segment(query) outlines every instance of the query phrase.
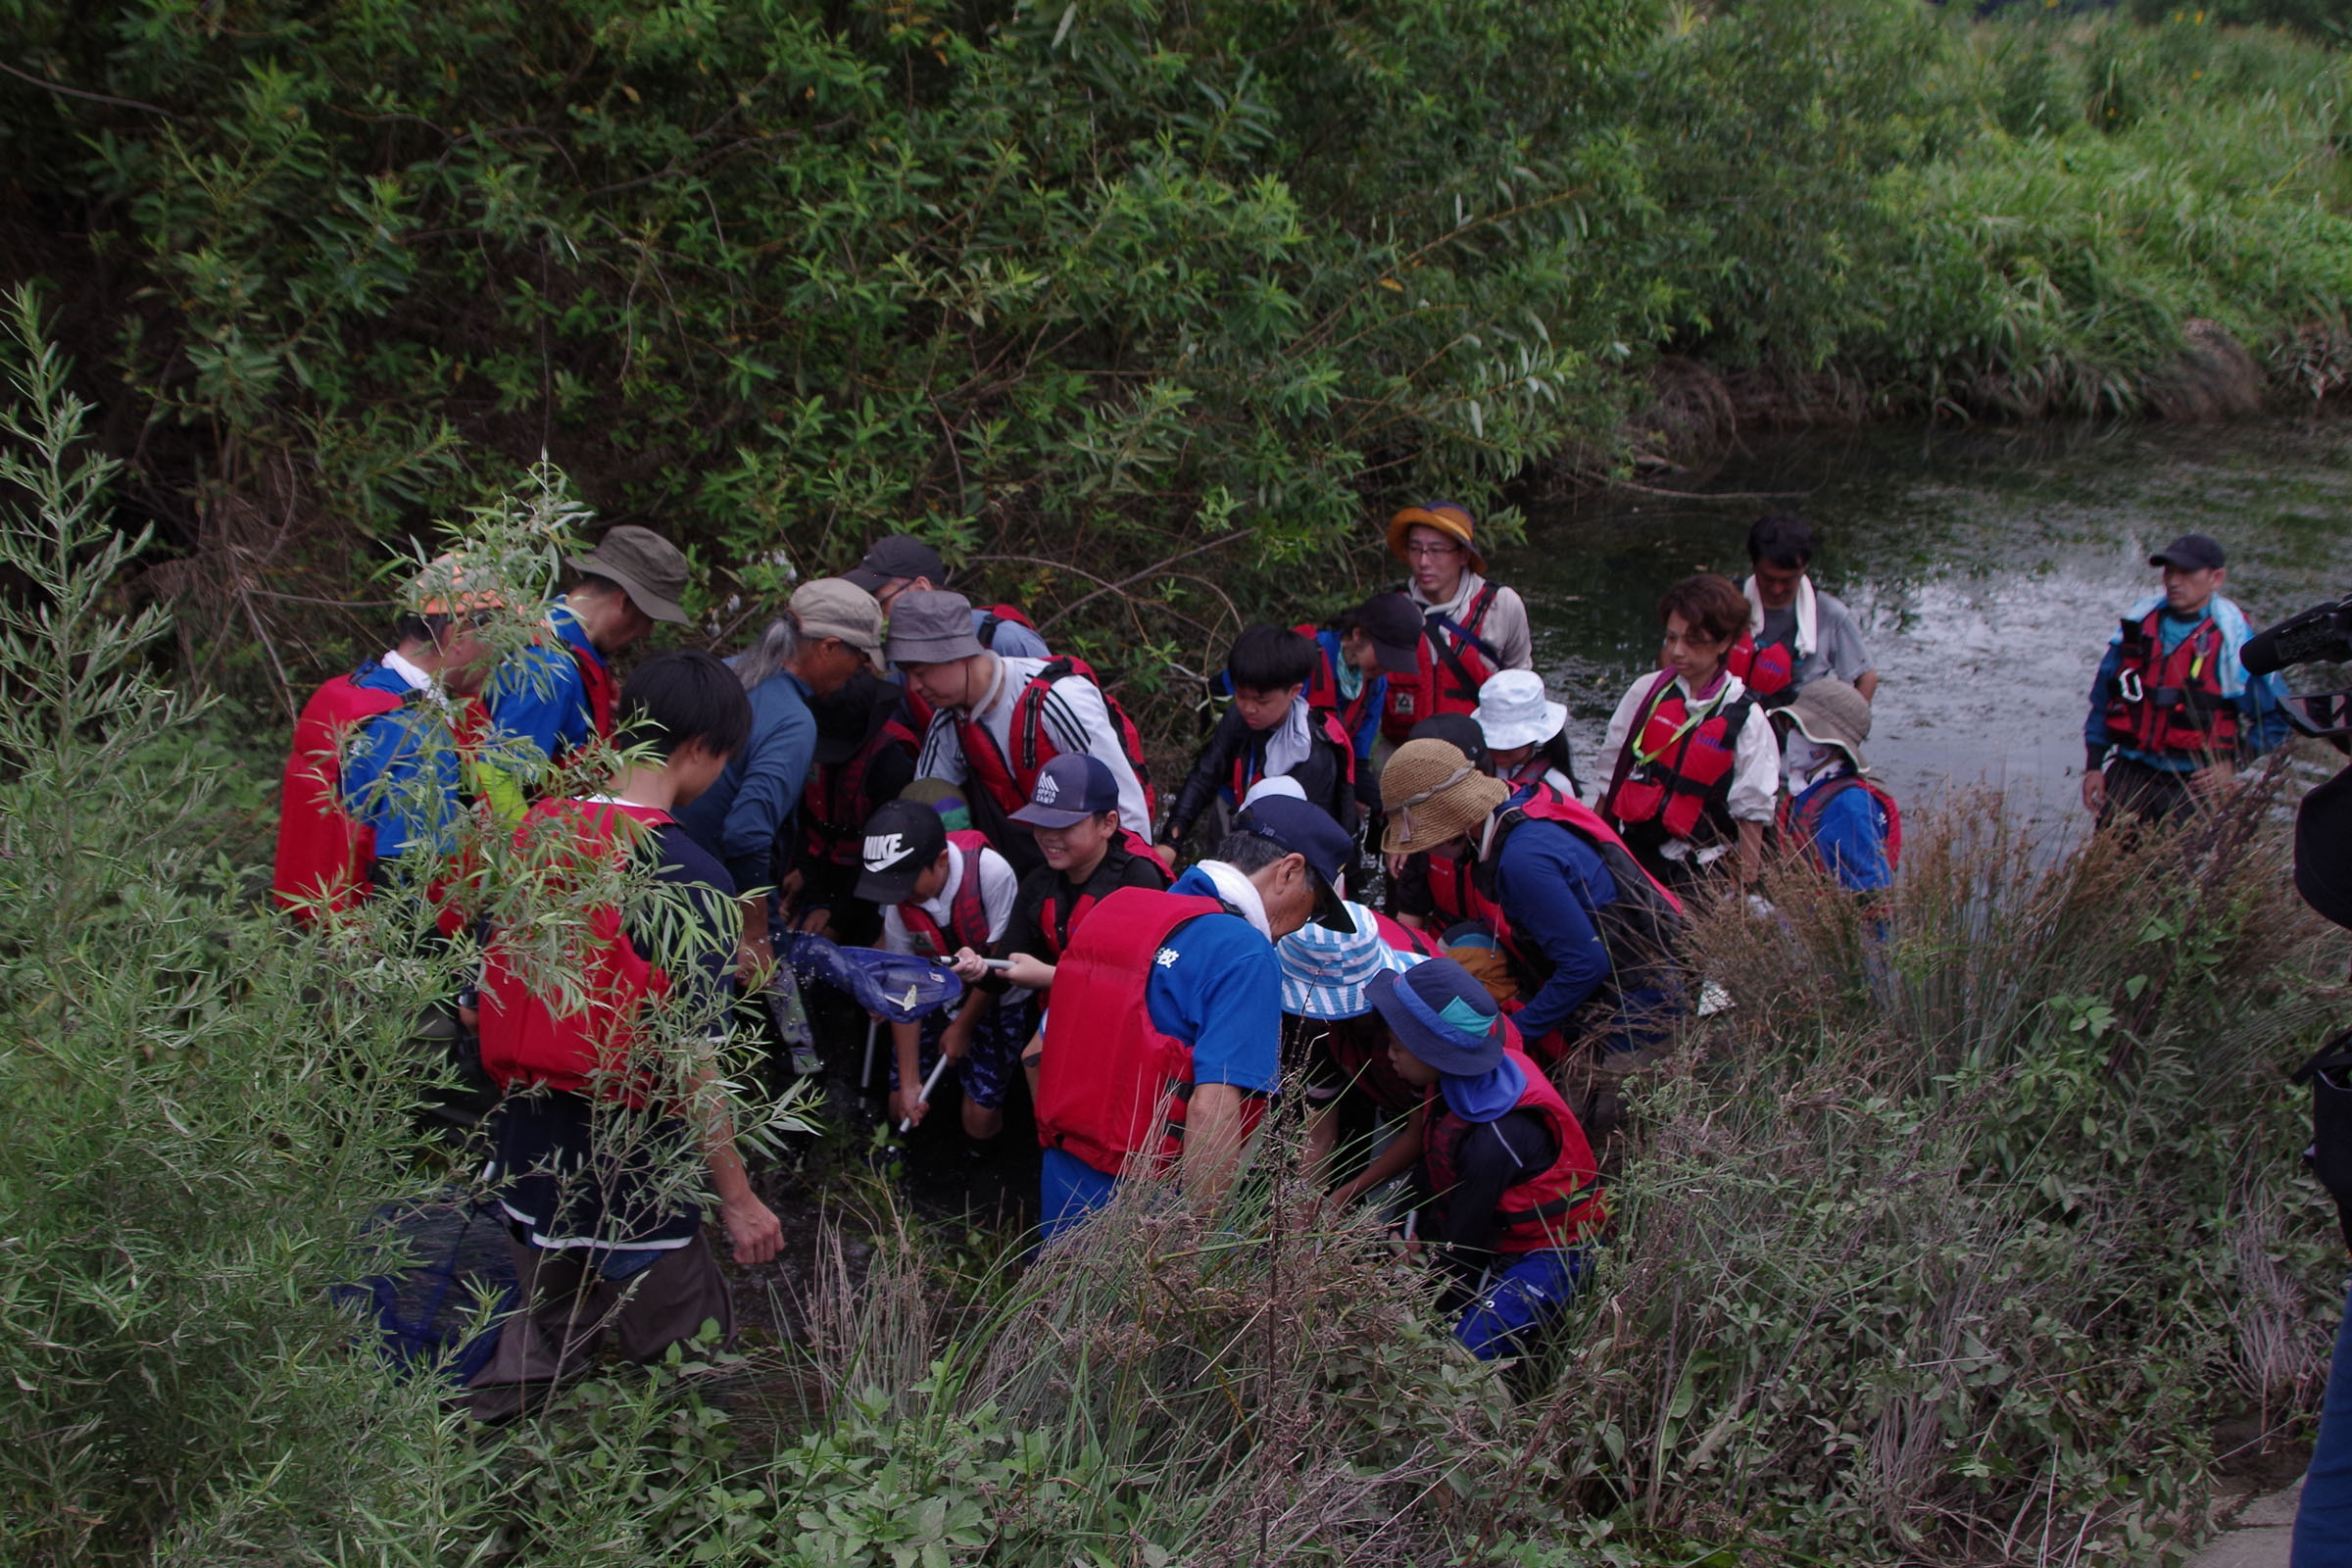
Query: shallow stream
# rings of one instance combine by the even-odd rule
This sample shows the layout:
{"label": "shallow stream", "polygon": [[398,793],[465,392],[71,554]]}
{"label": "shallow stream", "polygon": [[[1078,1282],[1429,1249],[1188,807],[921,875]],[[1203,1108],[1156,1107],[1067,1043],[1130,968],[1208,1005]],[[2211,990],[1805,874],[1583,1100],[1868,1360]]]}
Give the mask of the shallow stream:
{"label": "shallow stream", "polygon": [[1591,783],[1602,727],[1623,691],[1657,660],[1656,597],[1675,578],[1700,568],[1744,575],[1746,525],[1763,512],[1801,511],[1823,541],[1816,578],[1860,617],[1882,678],[1869,760],[1905,805],[1930,804],[1954,784],[1986,783],[2004,790],[2012,808],[2051,826],[2081,819],[2077,794],[2087,689],[2110,631],[2133,598],[2161,586],[2145,556],[2184,531],[2211,533],[2229,552],[2229,593],[2258,626],[2352,587],[2352,422],[2285,419],[2212,428],[2157,425],[2033,430],[1910,429],[1774,439],[1703,482],[1658,480],[1704,499],[1619,490],[1575,506],[1532,510],[1525,543],[1496,552],[1493,571],[1529,600],[1537,662],[1556,698],[1569,704],[1578,771]]}

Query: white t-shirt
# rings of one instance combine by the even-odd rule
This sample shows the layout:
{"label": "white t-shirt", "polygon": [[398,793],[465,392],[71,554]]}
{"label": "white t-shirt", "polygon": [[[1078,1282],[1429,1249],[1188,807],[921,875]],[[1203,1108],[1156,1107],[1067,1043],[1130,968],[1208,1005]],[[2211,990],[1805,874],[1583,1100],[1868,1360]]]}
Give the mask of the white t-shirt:
{"label": "white t-shirt", "polygon": [[[989,945],[1003,936],[1013,908],[1018,879],[1010,865],[994,849],[982,848],[979,857],[980,893],[988,927]],[[971,872],[964,850],[951,842],[948,848],[950,870],[939,896],[917,905],[953,941],[952,910],[963,877]],[[900,908],[894,905],[883,909],[883,950],[911,956],[915,950]]]}
{"label": "white t-shirt", "polygon": [[[1086,677],[1072,674],[1054,682],[1042,706],[1042,726],[1057,753],[1088,753],[1104,762],[1117,785],[1121,823],[1148,824],[1152,819],[1142,785],[1127,759],[1101,690]],[[971,715],[1009,758],[1013,717],[1019,697],[1048,660],[998,657],[996,683]],[[918,756],[916,775],[963,785],[971,775],[953,711],[936,714]]]}
{"label": "white t-shirt", "polygon": [[[1736,739],[1734,764],[1727,805],[1730,815],[1738,821],[1770,822],[1774,816],[1781,770],[1781,751],[1767,714],[1760,709],[1751,708]],[[1597,787],[1605,793],[1629,732],[1658,677],[1654,672],[1641,675],[1621,701],[1609,721],[1600,756],[1601,775]],[[1744,685],[1727,672],[1720,701],[1728,704],[1745,694]],[[1695,701],[1686,683],[1679,676],[1673,684],[1688,704]]]}

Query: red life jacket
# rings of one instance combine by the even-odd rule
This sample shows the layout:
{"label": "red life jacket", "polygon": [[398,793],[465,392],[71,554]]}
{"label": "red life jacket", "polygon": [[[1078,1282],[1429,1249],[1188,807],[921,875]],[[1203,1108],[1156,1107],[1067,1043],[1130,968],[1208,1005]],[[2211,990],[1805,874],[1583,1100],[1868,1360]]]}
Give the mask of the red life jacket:
{"label": "red life jacket", "polygon": [[[640,1036],[639,1019],[646,1003],[667,993],[668,977],[634,949],[615,906],[590,909],[585,934],[564,956],[582,977],[582,1009],[564,1013],[526,988],[507,957],[502,939],[494,936],[483,954],[479,1025],[482,1066],[493,1081],[507,1088],[542,1084],[560,1091],[591,1090],[633,1105],[644,1103],[644,1084],[624,1076]],[[518,847],[528,849],[540,835],[569,835],[556,845],[553,877],[560,888],[563,856],[602,858],[620,854],[639,837],[673,820],[666,812],[649,807],[553,799],[534,806],[514,837]]]}
{"label": "red life jacket", "polygon": [[278,906],[297,910],[299,919],[313,920],[318,906],[339,911],[353,907],[367,893],[374,848],[373,829],[355,820],[341,799],[340,772],[343,749],[352,732],[368,719],[404,707],[405,696],[357,685],[355,676],[343,675],[325,682],[309,699],[297,719],[281,785],[281,808],[271,887]]}
{"label": "red life jacket", "polygon": [[1802,846],[1810,855],[1817,868],[1827,871],[1829,867],[1817,845],[1820,821],[1832,800],[1849,788],[1860,787],[1873,797],[1886,813],[1887,828],[1886,843],[1888,868],[1899,867],[1902,840],[1900,812],[1893,798],[1875,781],[1851,773],[1826,781],[1805,793],[1801,810],[1793,798],[1784,797],[1778,809],[1778,826],[1784,838]]}
{"label": "red life jacket", "polygon": [[[1512,1255],[1572,1247],[1597,1235],[1607,1224],[1607,1207],[1596,1161],[1581,1125],[1545,1073],[1515,1044],[1506,1044],[1503,1055],[1520,1069],[1526,1083],[1512,1110],[1532,1110],[1542,1117],[1555,1144],[1555,1157],[1548,1168],[1507,1189],[1497,1202],[1489,1247],[1495,1252]],[[1443,1216],[1447,1196],[1459,1181],[1458,1155],[1463,1142],[1477,1126],[1448,1109],[1434,1085],[1427,1093],[1422,1157],[1437,1210]]]}
{"label": "red life jacket", "polygon": [[1792,694],[1796,663],[1793,646],[1790,642],[1779,641],[1756,645],[1752,631],[1744,631],[1727,656],[1727,668],[1747,687],[1749,695],[1767,707],[1776,706],[1769,700],[1785,692]]}
{"label": "red life jacket", "polygon": [[[1309,712],[1309,740],[1321,739],[1336,747],[1341,760],[1341,786],[1346,799],[1352,800],[1355,777],[1355,759],[1351,738],[1330,711],[1314,709],[1310,702]],[[1233,801],[1237,807],[1251,786],[1263,778],[1264,745],[1247,743],[1235,754],[1229,782]],[[1333,803],[1315,802],[1329,810]]]}
{"label": "red life jacket", "polygon": [[[1597,812],[1548,784],[1540,784],[1524,799],[1505,811],[1506,820],[1513,811],[1528,818],[1557,822],[1583,838],[1601,858],[1624,896],[1638,894],[1641,885],[1645,883],[1678,918],[1686,912],[1677,895],[1646,870],[1642,868],[1620,837]],[[1497,850],[1503,835],[1496,836]]]}
{"label": "red life jacket", "polygon": [[1385,944],[1394,951],[1402,954],[1414,954],[1427,957],[1444,956],[1444,950],[1439,941],[1439,933],[1415,930],[1375,909],[1373,913],[1377,933]]}
{"label": "red life jacket", "polygon": [[1146,994],[1156,955],[1180,926],[1225,907],[1215,899],[1121,887],[1097,903],[1057,967],[1040,1072],[1035,1114],[1041,1147],[1061,1150],[1099,1172],[1116,1177],[1171,1166],[1181,1150],[1188,1102],[1193,1087],[1193,1047],[1154,1028]]}
{"label": "red life jacket", "polygon": [[1377,704],[1386,703],[1386,676],[1366,676],[1359,681],[1355,698],[1344,701],[1340,694],[1336,661],[1343,657],[1337,646],[1325,646],[1325,635],[1338,636],[1308,622],[1294,626],[1293,631],[1317,643],[1318,656],[1304,694],[1310,708],[1335,718],[1352,753],[1353,741]]}
{"label": "red life jacket", "polygon": [[1388,675],[1382,731],[1391,740],[1401,745],[1415,724],[1439,712],[1476,713],[1480,686],[1501,667],[1501,655],[1479,635],[1499,589],[1488,582],[1474,595],[1459,622],[1435,610],[1426,611],[1424,634],[1418,645],[1418,670],[1413,676]]}
{"label": "red life jacket", "polygon": [[1619,830],[1642,827],[1649,838],[1705,842],[1729,834],[1728,799],[1737,759],[1737,740],[1755,704],[1745,694],[1729,701],[1717,700],[1694,716],[1672,672],[1662,672],[1627,733],[1616,761],[1613,783],[1603,805]]}
{"label": "red life jacket", "polygon": [[2119,663],[2104,722],[2112,742],[2149,756],[2205,760],[2232,754],[2239,736],[2239,716],[2235,704],[2224,694],[2221,677],[2226,639],[2210,612],[2168,654],[2162,649],[2161,622],[2166,611],[2161,605],[2139,620],[2123,620]]}
{"label": "red life jacket", "polygon": [[1059,752],[1044,725],[1043,706],[1056,680],[1075,674],[1094,683],[1102,695],[1124,757],[1142,786],[1148,810],[1156,810],[1143,746],[1136,727],[1085,661],[1064,656],[1047,662],[1017,696],[1008,731],[1009,753],[999,747],[989,729],[959,709],[945,715],[956,724],[971,780],[987,792],[1005,814],[1027,807],[1039,773]]}
{"label": "red life jacket", "polygon": [[880,803],[871,800],[866,781],[875,762],[892,747],[903,747],[910,756],[919,744],[918,734],[895,713],[849,758],[838,763],[812,764],[803,794],[804,840],[811,858],[845,867],[859,863],[863,823]]}
{"label": "red life jacket", "polygon": [[[1048,952],[1044,956],[1051,961],[1057,961],[1066,951],[1079,926],[1102,897],[1078,891],[1064,906],[1064,894],[1069,891],[1065,878],[1062,885],[1048,895],[1037,911],[1037,926]],[[1138,848],[1131,835],[1126,835],[1128,841],[1123,846],[1130,855],[1157,869],[1162,889],[1167,885],[1167,868],[1155,854]]]}
{"label": "red life jacket", "polygon": [[898,906],[898,912],[917,956],[944,961],[964,946],[986,955],[991,943],[989,920],[982,889],[981,855],[988,848],[986,836],[974,830],[951,831],[947,839],[960,860],[960,873],[950,906],[949,929],[944,931],[918,902],[910,901]]}
{"label": "red life jacket", "polygon": [[580,673],[592,722],[598,736],[609,742],[614,737],[616,687],[610,667],[593,652],[565,641],[564,645]]}

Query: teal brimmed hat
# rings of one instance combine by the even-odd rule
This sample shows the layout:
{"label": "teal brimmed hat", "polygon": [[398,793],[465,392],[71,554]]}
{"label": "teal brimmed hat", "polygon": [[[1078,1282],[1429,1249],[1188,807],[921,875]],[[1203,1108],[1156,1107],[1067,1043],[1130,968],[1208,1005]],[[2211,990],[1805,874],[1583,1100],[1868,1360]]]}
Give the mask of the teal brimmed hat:
{"label": "teal brimmed hat", "polygon": [[1448,958],[1432,958],[1400,973],[1381,973],[1368,985],[1369,1000],[1399,1043],[1419,1060],[1449,1076],[1479,1077],[1494,1069],[1502,1059],[1505,1032],[1496,1003],[1484,985],[1458,963]]}
{"label": "teal brimmed hat", "polygon": [[1378,975],[1400,972],[1423,960],[1423,956],[1399,954],[1379,936],[1373,912],[1358,904],[1344,905],[1356,929],[1348,935],[1311,923],[1281,939],[1277,946],[1282,977],[1282,1009],[1289,1014],[1320,1021],[1356,1017],[1372,1011],[1367,989]]}

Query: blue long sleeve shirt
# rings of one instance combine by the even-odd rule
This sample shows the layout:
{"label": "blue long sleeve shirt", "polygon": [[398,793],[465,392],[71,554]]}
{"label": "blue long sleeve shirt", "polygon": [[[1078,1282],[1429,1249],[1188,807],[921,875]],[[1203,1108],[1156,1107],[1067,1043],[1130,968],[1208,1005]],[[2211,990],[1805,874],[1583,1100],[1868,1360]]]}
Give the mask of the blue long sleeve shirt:
{"label": "blue long sleeve shirt", "polygon": [[1524,1035],[1532,1040],[1560,1027],[1610,974],[1610,957],[1592,915],[1619,896],[1615,880],[1596,852],[1564,825],[1540,819],[1528,819],[1511,830],[1494,863],[1495,890],[1517,942],[1542,952],[1552,971],[1514,1020]]}
{"label": "blue long sleeve shirt", "polygon": [[[2238,708],[2243,754],[2259,757],[2284,743],[2291,732],[2283,710],[2284,683],[2277,673],[2248,677],[2241,663],[2241,650],[2253,631],[2242,611],[2230,600],[2217,594],[2206,606],[2223,636],[2218,674],[2222,692]],[[2111,749],[2146,766],[2172,772],[2190,772],[2203,764],[2195,758],[2151,754],[2116,745],[2107,732],[2106,715],[2120,666],[2123,632],[2120,623],[2113,632],[2091,687],[2084,730],[2086,767],[2098,767]],[[2205,617],[2205,611],[2182,617],[2169,612],[2158,620],[2163,650],[2170,654]],[[2163,593],[2141,597],[2124,618],[2136,622],[2166,603]]]}
{"label": "blue long sleeve shirt", "polygon": [[[1833,792],[1822,806],[1812,841],[1824,864],[1847,892],[1873,892],[1888,886],[1893,878],[1886,849],[1890,825],[1885,808],[1859,785]],[[1791,815],[1801,821],[1814,795],[1850,774],[1843,772],[1816,781],[1792,801]]]}
{"label": "blue long sleeve shirt", "polygon": [[817,733],[816,720],[809,706],[810,690],[798,676],[780,669],[750,694],[753,721],[749,738],[709,791],[673,814],[689,836],[721,862],[739,890],[774,886],[776,850],[793,823],[811,763]]}
{"label": "blue long sleeve shirt", "polygon": [[587,745],[596,733],[584,680],[569,649],[576,649],[603,666],[610,663],[561,599],[549,611],[548,618],[556,640],[541,639],[508,657],[489,682],[482,699],[498,732],[529,742],[550,760]]}

